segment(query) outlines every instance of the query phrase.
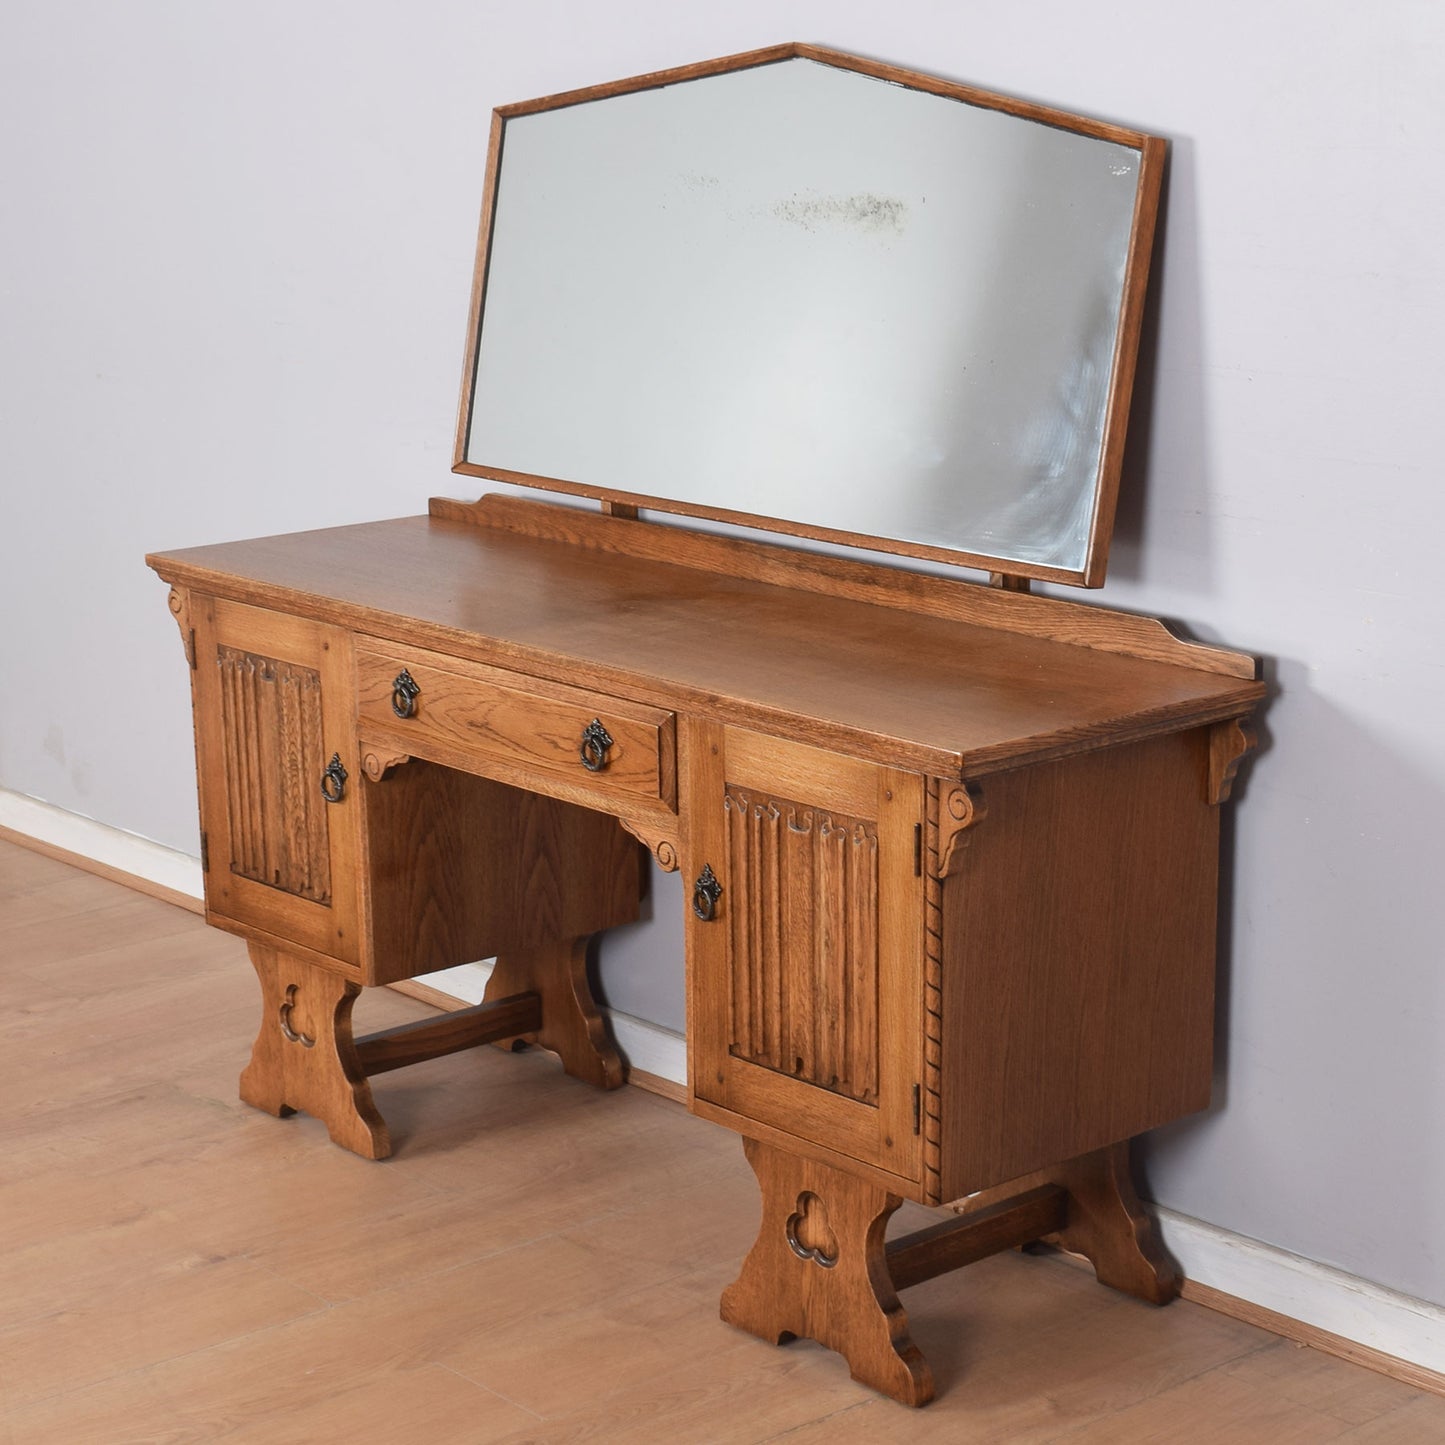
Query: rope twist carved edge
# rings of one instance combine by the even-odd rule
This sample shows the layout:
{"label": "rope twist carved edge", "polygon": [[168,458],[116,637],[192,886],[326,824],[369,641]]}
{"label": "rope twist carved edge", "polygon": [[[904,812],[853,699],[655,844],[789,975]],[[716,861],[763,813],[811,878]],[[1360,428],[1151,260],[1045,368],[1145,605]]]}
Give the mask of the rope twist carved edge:
{"label": "rope twist carved edge", "polygon": [[926,792],[924,894],[925,911],[924,1062],[922,1085],[922,1118],[924,1149],[924,1203],[942,1204],[941,1162],[942,969],[942,891],[940,847],[940,785],[938,779],[928,779]]}

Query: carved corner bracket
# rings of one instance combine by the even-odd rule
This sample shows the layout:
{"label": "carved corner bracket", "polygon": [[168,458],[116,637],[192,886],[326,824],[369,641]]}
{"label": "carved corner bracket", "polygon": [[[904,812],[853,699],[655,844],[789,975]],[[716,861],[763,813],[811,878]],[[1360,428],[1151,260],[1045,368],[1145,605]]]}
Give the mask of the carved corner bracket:
{"label": "carved corner bracket", "polygon": [[642,820],[619,816],[618,821],[625,830],[645,845],[661,870],[665,872],[675,872],[679,865],[678,846],[676,838],[666,833],[650,819]]}
{"label": "carved corner bracket", "polygon": [[195,635],[189,617],[188,594],[173,586],[168,593],[168,606],[178,625],[187,662],[192,671],[196,668]]}
{"label": "carved corner bracket", "polygon": [[1235,718],[1214,724],[1210,731],[1207,788],[1207,802],[1217,806],[1228,800],[1242,761],[1257,745],[1256,732],[1250,721],[1244,718]]}
{"label": "carved corner bracket", "polygon": [[937,875],[940,880],[949,877],[958,864],[970,830],[983,821],[986,815],[986,807],[982,791],[976,784],[965,783],[940,789]]}
{"label": "carved corner bracket", "polygon": [[405,753],[368,750],[362,756],[362,769],[366,777],[373,782],[380,782],[391,768],[410,762],[410,755]]}

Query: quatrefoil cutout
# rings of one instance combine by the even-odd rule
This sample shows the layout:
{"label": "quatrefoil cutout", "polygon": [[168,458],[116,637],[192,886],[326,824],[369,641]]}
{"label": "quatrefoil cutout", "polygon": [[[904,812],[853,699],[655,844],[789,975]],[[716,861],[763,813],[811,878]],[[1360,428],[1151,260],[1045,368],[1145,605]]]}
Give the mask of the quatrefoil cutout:
{"label": "quatrefoil cutout", "polygon": [[838,1261],[838,1246],[836,1238],[827,1221],[826,1210],[821,1199],[811,1191],[804,1191],[798,1195],[796,1210],[787,1219],[785,1233],[790,1248],[800,1259],[813,1262],[826,1269],[834,1267]]}

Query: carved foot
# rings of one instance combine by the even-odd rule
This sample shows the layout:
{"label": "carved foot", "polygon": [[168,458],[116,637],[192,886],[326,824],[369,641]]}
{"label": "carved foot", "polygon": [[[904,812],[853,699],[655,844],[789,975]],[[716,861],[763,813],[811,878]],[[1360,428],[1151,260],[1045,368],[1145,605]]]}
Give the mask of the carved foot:
{"label": "carved foot", "polygon": [[534,993],[540,996],[542,1021],[536,1032],[517,1036],[558,1054],[566,1073],[605,1090],[619,1088],[625,1080],[624,1066],[592,995],[587,977],[586,958],[588,936],[571,940],[564,940],[522,952],[508,953],[498,958],[484,995],[487,1002],[518,994]]}
{"label": "carved foot", "polygon": [[392,1152],[387,1128],[375,1106],[353,1042],[350,1012],[361,988],[336,974],[269,947],[251,943],[248,949],[262,989],[262,1019],[250,1062],[240,1077],[240,1097],[247,1103],[279,1117],[301,1110],[324,1122],[333,1142],[366,1158],[385,1158]]}
{"label": "carved foot", "polygon": [[1056,1237],[1063,1247],[1089,1258],[1100,1282],[1155,1304],[1164,1304],[1178,1296],[1181,1281],[1159,1240],[1152,1218],[1144,1209],[1134,1189],[1129,1164],[1129,1145],[1127,1141],[1082,1157],[1049,1172],[1052,1179],[1068,1190],[1067,1223]]}
{"label": "carved foot", "polygon": [[800,1335],[815,1340],[847,1358],[853,1378],[905,1404],[919,1406],[934,1398],[932,1371],[909,1336],[907,1317],[894,1289],[885,1252],[884,1228],[902,1199],[853,1176],[745,1138],[745,1153],[759,1181],[763,1205],[761,1229],[736,1282],[722,1294],[721,1318],[774,1344]]}

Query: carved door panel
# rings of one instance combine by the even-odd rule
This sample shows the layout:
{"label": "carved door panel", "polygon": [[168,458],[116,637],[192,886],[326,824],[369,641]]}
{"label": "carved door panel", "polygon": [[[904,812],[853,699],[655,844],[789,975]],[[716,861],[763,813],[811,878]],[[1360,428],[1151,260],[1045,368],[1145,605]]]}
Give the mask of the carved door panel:
{"label": "carved door panel", "polygon": [[700,725],[689,732],[688,880],[696,883],[689,908],[690,1072],[695,1097],[915,1180],[922,1173],[916,1097],[923,1064],[923,892],[918,850],[923,812],[923,780],[910,774],[739,729]]}
{"label": "carved door panel", "polygon": [[359,956],[356,848],[360,777],[353,741],[349,635],[318,623],[221,600],[197,597],[194,601],[196,729],[208,914],[217,922],[236,922],[356,965]]}

